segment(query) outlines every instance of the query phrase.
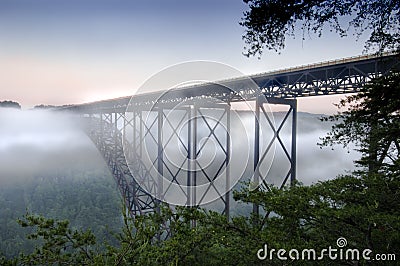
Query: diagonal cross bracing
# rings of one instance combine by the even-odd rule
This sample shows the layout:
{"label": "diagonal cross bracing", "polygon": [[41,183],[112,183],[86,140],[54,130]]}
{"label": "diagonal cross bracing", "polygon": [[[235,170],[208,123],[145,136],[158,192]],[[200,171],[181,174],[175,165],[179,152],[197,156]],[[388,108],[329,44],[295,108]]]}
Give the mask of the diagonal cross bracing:
{"label": "diagonal cross bracing", "polygon": [[[290,170],[282,173],[280,187],[284,186],[290,178],[290,184],[296,180],[296,142],[297,98],[357,92],[374,77],[386,74],[394,68],[399,69],[399,57],[395,54],[387,54],[383,56],[365,56],[322,63],[277,71],[212,83],[207,83],[170,90],[150,93],[66,107],[58,109],[72,111],[88,116],[90,125],[87,132],[105,159],[112,173],[130,211],[133,216],[155,211],[160,201],[171,193],[178,193],[186,198],[185,205],[200,205],[208,193],[216,193],[223,207],[223,211],[229,216],[229,193],[224,194],[215,184],[216,178],[225,166],[225,188],[230,188],[230,173],[229,168],[231,144],[230,135],[231,112],[230,103],[245,101],[255,102],[254,118],[253,167],[256,184],[263,184],[267,189],[270,184],[268,179],[260,171],[260,165],[268,162],[267,155],[275,144],[282,149]],[[213,169],[207,172],[199,161],[200,155],[205,152],[204,147],[212,138],[223,157]],[[289,109],[278,126],[270,119],[264,106],[270,104],[288,105]],[[174,166],[166,155],[172,149],[173,144],[179,144],[184,155]],[[290,145],[286,145],[280,134],[284,125],[290,125],[291,129]],[[269,143],[260,132],[262,120],[274,133]],[[219,109],[224,113],[213,122],[205,116],[205,110]],[[159,179],[164,176],[181,189],[173,191],[171,186],[163,186]],[[208,186],[201,194],[195,188],[202,178],[208,182]],[[167,116],[167,112],[185,112],[181,119],[176,121]],[[222,120],[227,125],[226,136],[216,133]],[[259,88],[247,87],[245,82],[250,77]],[[205,141],[201,143],[201,130],[208,130]],[[176,106],[183,103],[184,108],[178,110]],[[201,105],[195,104],[198,99],[202,101]],[[257,213],[257,205],[253,209]]]}

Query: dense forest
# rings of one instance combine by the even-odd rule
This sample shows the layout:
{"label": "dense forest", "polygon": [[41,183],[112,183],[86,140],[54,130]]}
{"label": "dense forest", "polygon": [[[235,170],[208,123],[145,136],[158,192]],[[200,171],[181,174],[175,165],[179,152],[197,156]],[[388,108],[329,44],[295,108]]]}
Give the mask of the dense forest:
{"label": "dense forest", "polygon": [[21,109],[21,105],[17,102],[8,100],[3,100],[5,101],[0,101],[0,108],[12,108]]}
{"label": "dense forest", "polygon": [[[119,201],[115,186],[105,166],[83,174],[75,171],[54,173],[9,181],[2,189],[2,228],[1,232],[3,257],[0,255],[0,264],[9,265],[266,265],[282,265],[284,261],[298,265],[370,265],[371,261],[380,265],[397,265],[400,247],[400,166],[399,152],[400,100],[400,75],[395,73],[375,80],[358,94],[349,96],[338,105],[354,104],[347,111],[321,119],[334,123],[331,132],[321,139],[320,146],[351,145],[362,155],[355,163],[357,167],[354,171],[338,176],[334,179],[316,182],[308,186],[298,183],[281,189],[273,186],[251,190],[248,183],[240,187],[232,195],[238,204],[259,205],[260,213],[245,214],[234,213],[228,221],[224,214],[202,208],[196,208],[160,206],[160,212],[134,217],[127,216]],[[28,240],[23,240],[26,233]]]}
{"label": "dense forest", "polygon": [[[322,120],[333,123],[330,133],[321,139],[321,147],[340,145],[357,151],[361,156],[354,163],[356,168],[333,179],[324,178],[323,170],[329,165],[314,165],[314,170],[320,171],[322,180],[305,185],[300,183],[281,188],[272,185],[251,190],[248,182],[236,188],[232,198],[238,203],[258,206],[261,212],[248,215],[236,213],[229,219],[221,213],[197,207],[176,207],[160,204],[159,212],[130,218],[121,203],[114,183],[105,166],[82,172],[71,168],[19,178],[0,176],[0,265],[399,265],[400,247],[400,73],[394,71],[389,75],[374,79],[357,93],[346,97],[337,105],[345,110]],[[266,0],[244,0],[248,7],[240,24],[245,27],[244,40],[247,46],[245,56],[261,55],[264,49],[279,50],[284,48],[286,37],[292,35],[299,22],[303,36],[315,32],[319,35],[328,28],[342,37],[351,34],[359,36],[367,31],[366,49],[374,48],[378,52],[400,50],[399,18],[400,1],[327,1],[288,1],[284,6],[280,1]],[[9,171],[24,167],[14,164],[0,166]],[[1,104],[20,108],[15,103],[7,101]],[[50,160],[41,164],[56,163]]]}
{"label": "dense forest", "polygon": [[16,257],[22,252],[26,254],[31,253],[37,242],[25,238],[30,231],[22,227],[17,223],[17,219],[22,218],[27,212],[44,215],[49,218],[62,219],[68,219],[73,228],[90,229],[96,237],[100,249],[103,242],[115,244],[117,239],[112,235],[120,232],[122,224],[122,202],[114,181],[105,167],[99,169],[82,171],[74,170],[69,172],[64,171],[46,176],[42,175],[9,182],[1,186],[0,191],[0,253],[9,258]]}

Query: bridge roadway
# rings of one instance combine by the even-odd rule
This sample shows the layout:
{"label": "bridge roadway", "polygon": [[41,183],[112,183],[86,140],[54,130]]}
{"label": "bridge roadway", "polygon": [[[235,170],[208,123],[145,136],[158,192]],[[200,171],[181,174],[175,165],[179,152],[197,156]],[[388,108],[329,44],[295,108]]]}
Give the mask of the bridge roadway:
{"label": "bridge roadway", "polygon": [[[231,195],[230,191],[239,177],[231,176],[230,167],[236,164],[232,147],[238,140],[230,129],[233,122],[231,104],[236,102],[251,101],[255,103],[252,133],[251,156],[252,181],[266,189],[272,184],[282,187],[296,179],[296,152],[297,98],[338,94],[355,93],[373,78],[388,74],[391,70],[400,68],[399,54],[385,54],[381,56],[368,55],[332,61],[226,80],[189,86],[166,91],[164,90],[143,94],[63,107],[58,110],[75,112],[85,117],[88,122],[86,131],[105,159],[117,183],[121,193],[132,216],[140,215],[157,210],[161,200],[174,205],[196,206],[212,202],[211,207],[223,211],[229,219]],[[270,180],[267,173],[276,147],[280,149],[286,159],[287,165],[277,180]],[[288,109],[277,125],[265,107],[269,104],[285,105]],[[200,159],[202,153],[207,153],[207,146],[212,141],[218,155],[209,168],[203,165]],[[285,125],[291,127],[291,137],[288,144],[281,136],[282,129]],[[167,154],[179,149],[185,155],[171,163]],[[271,130],[271,137],[267,138],[263,131]],[[254,206],[252,210],[258,214],[258,206]]]}
{"label": "bridge roadway", "polygon": [[[396,54],[386,54],[382,56],[370,55],[359,56],[330,61],[290,68],[216,82],[190,86],[168,91],[167,96],[162,88],[155,92],[138,95],[133,95],[133,101],[142,108],[148,107],[151,108],[155,105],[155,99],[159,101],[161,95],[163,103],[182,101],[181,100],[198,97],[209,97],[225,102],[233,102],[247,100],[255,100],[259,91],[255,92],[253,87],[246,87],[249,78],[255,83],[268,100],[275,98],[294,98],[314,96],[353,93],[358,91],[368,81],[377,76],[388,73],[394,67],[398,67],[400,55]],[[66,109],[84,113],[104,111],[103,112],[125,111],[132,96],[123,97],[105,100],[82,104],[72,105],[64,108]]]}

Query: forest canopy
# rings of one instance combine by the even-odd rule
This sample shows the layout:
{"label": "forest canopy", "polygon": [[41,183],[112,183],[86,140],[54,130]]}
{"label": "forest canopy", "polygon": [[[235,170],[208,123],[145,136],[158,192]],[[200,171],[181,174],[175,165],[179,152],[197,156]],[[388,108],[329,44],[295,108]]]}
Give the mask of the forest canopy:
{"label": "forest canopy", "polygon": [[364,34],[369,36],[365,44],[365,50],[379,52],[399,50],[400,32],[400,1],[396,0],[376,0],[366,1],[346,0],[342,1],[320,0],[316,1],[312,0],[289,0],[284,2],[275,0],[243,0],[248,5],[249,10],[244,12],[240,25],[246,29],[243,37],[246,45],[244,54],[247,56],[261,56],[264,49],[269,50],[278,51],[284,48],[287,37],[295,37],[298,32],[298,27],[300,27],[302,32],[302,38],[304,41],[306,35],[313,34],[320,36],[328,29],[337,33],[341,38],[353,33],[357,38]]}
{"label": "forest canopy", "polygon": [[14,101],[6,100],[4,101],[0,101],[0,109],[1,107],[6,108],[14,108],[21,109],[21,107],[19,103]]}

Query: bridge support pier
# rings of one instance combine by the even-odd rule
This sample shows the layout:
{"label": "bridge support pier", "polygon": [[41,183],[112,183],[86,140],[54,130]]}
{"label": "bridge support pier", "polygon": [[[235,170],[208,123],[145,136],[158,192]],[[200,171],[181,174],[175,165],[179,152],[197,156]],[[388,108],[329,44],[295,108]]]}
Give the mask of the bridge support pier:
{"label": "bridge support pier", "polygon": [[[230,127],[231,119],[230,104],[244,102],[256,101],[254,131],[253,164],[248,167],[254,172],[253,179],[260,189],[269,189],[271,183],[281,188],[289,183],[293,184],[296,179],[296,154],[297,108],[296,98],[303,97],[356,93],[374,78],[400,69],[398,54],[386,54],[382,56],[365,56],[323,63],[243,77],[217,82],[208,82],[196,85],[120,98],[60,108],[60,110],[89,115],[92,127],[87,129],[89,135],[105,159],[126,202],[132,216],[154,212],[159,200],[165,200],[174,195],[184,200],[175,202],[181,205],[194,206],[207,202],[204,198],[206,194],[214,193],[222,204],[213,206],[217,207],[229,217],[230,201],[229,193],[222,193],[215,187],[216,179],[222,168],[226,167],[224,184],[218,184],[225,189],[231,187],[231,176],[229,165],[235,159],[231,156]],[[204,144],[208,138],[213,138],[220,155],[218,165],[207,170],[203,169],[202,157]],[[279,160],[285,159],[289,166],[284,172],[271,170],[267,176],[269,165],[273,160],[275,145],[280,153]],[[279,119],[278,127],[264,108],[267,104],[288,106],[289,110],[284,113],[276,114]],[[290,125],[290,145],[281,137]],[[206,114],[207,109],[215,113],[222,112],[222,116],[213,118]],[[202,191],[197,189],[203,180],[211,184]],[[226,133],[221,133],[220,126],[222,120],[226,121],[225,126]],[[273,132],[270,140],[264,130],[269,127]],[[254,206],[253,211],[259,213],[258,206]],[[193,103],[200,99],[201,105]],[[160,179],[169,181],[161,184]],[[172,190],[169,184],[175,184]],[[181,118],[188,122],[183,124]]]}
{"label": "bridge support pier", "polygon": [[[103,112],[91,116],[97,126],[98,130],[92,130],[91,136],[109,166],[132,216],[139,215],[153,211],[159,211],[159,202],[166,201],[178,205],[197,206],[205,204],[211,208],[221,211],[230,219],[231,181],[230,163],[232,139],[231,132],[231,103],[195,103],[191,102],[177,107],[155,105],[152,109],[135,109],[124,112]],[[260,185],[260,189],[268,189],[271,184],[282,187],[296,180],[296,148],[297,104],[295,99],[270,99],[266,101],[264,97],[260,97],[255,100],[254,149],[253,159],[254,171],[253,181]],[[274,176],[272,181],[263,168],[270,165],[275,146],[280,147],[289,164],[288,172],[281,178],[278,185]],[[287,111],[279,114],[279,122],[276,126],[272,113],[266,111],[266,105],[281,105],[290,107]],[[290,148],[281,137],[283,128],[291,126]],[[207,161],[210,142],[219,155]],[[273,133],[271,139],[267,139],[264,130],[267,126]],[[216,197],[216,201],[210,202],[207,197],[212,192]],[[253,212],[259,213],[258,206],[253,206]],[[224,184],[217,180],[223,174]]]}
{"label": "bridge support pier", "polygon": [[[296,182],[296,149],[297,143],[296,139],[297,131],[297,99],[291,99],[271,98],[267,100],[262,96],[256,97],[255,107],[254,141],[254,150],[253,165],[254,169],[253,184],[259,189],[270,190],[270,184],[277,185],[281,188],[288,184],[289,177],[291,186]],[[267,178],[268,171],[271,164],[270,159],[274,160],[276,142],[279,143],[278,148],[281,148],[289,164],[289,168],[286,174],[283,178],[279,176],[272,176],[273,181]],[[284,105],[289,107],[289,109],[283,113],[283,117],[278,120],[278,125],[275,124],[274,116],[266,110],[265,105]],[[282,139],[281,134],[284,126],[288,124],[291,126],[291,135],[290,152]],[[262,138],[261,125],[263,122],[268,125],[272,132],[272,138],[268,140],[265,136]],[[253,206],[253,211],[255,214],[259,214],[259,206],[255,203]],[[267,163],[267,172],[262,173],[261,169],[264,163]],[[289,124],[289,116],[291,116],[291,123]]]}

